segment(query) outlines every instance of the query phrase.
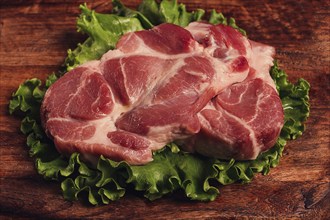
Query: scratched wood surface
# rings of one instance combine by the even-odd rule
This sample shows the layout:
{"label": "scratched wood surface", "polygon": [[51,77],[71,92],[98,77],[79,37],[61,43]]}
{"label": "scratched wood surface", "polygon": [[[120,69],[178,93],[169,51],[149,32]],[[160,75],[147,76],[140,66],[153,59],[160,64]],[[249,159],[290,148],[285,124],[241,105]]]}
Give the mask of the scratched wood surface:
{"label": "scratched wood surface", "polygon": [[[0,111],[1,115],[0,122],[0,219],[9,218],[107,218],[140,219],[159,218],[164,219],[183,218],[290,218],[313,219],[329,219],[330,207],[329,183],[330,169],[330,103],[329,97],[330,71],[330,37],[329,20],[330,6],[329,1],[284,1],[234,0],[182,1],[190,11],[199,7],[206,9],[216,8],[227,16],[235,17],[238,24],[246,30],[251,39],[275,46],[277,50],[276,58],[280,60],[280,66],[287,71],[293,81],[301,77],[311,82],[310,100],[311,114],[303,137],[288,143],[279,166],[271,170],[268,176],[257,175],[251,184],[235,184],[219,188],[221,193],[215,201],[207,203],[189,201],[178,192],[150,203],[141,196],[130,192],[122,199],[109,205],[94,207],[85,205],[79,202],[70,202],[63,199],[58,182],[46,182],[36,172],[33,159],[29,157],[24,137],[19,130],[20,119],[8,115],[8,102],[12,93],[25,79],[36,77],[43,79],[50,73],[58,70],[64,60],[67,48],[73,48],[85,38],[76,33],[75,21],[79,13],[78,5],[85,1],[53,0],[36,1],[28,0],[0,0],[0,44],[0,92]],[[89,6],[100,12],[105,12],[111,9],[110,1],[86,1]],[[124,0],[125,4],[134,8],[140,1]]]}

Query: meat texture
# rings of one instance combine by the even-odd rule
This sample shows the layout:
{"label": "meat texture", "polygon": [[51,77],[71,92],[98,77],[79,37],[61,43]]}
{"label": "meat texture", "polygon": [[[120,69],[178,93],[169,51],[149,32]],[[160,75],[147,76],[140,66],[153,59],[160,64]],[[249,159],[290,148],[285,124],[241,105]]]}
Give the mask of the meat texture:
{"label": "meat texture", "polygon": [[283,124],[283,113],[280,101],[268,72],[274,51],[271,47],[250,41],[233,28],[222,25],[213,25],[195,22],[185,29],[172,24],[162,24],[152,29],[125,34],[118,42],[117,49],[107,52],[101,59],[86,63],[65,74],[47,90],[41,108],[41,119],[46,132],[53,140],[58,150],[65,154],[80,152],[87,158],[101,155],[116,160],[124,160],[131,164],[144,164],[152,161],[152,151],[160,149],[168,143],[175,141],[183,145],[183,149],[221,158],[252,159],[273,145]]}
{"label": "meat texture", "polygon": [[[234,158],[240,160],[245,160],[254,159],[262,152],[266,151],[274,145],[279,135],[284,122],[284,116],[281,101],[277,93],[275,84],[271,78],[269,72],[270,68],[273,63],[274,48],[253,41],[249,41],[249,46],[245,48],[246,59],[249,66],[249,73],[246,79],[242,82],[230,85],[219,93],[198,113],[198,117],[201,123],[201,129],[199,133],[185,140],[184,147],[186,150],[191,152],[196,151],[207,156],[225,159],[229,159]],[[238,41],[234,41],[236,33],[228,27],[224,29],[209,24],[197,23],[192,23],[187,29],[201,42],[211,42],[211,44],[206,44],[206,48],[217,44],[221,48],[226,48],[233,45],[242,50],[243,46],[239,45]],[[218,41],[212,39],[221,36],[222,40]],[[227,42],[231,39],[233,43]]]}

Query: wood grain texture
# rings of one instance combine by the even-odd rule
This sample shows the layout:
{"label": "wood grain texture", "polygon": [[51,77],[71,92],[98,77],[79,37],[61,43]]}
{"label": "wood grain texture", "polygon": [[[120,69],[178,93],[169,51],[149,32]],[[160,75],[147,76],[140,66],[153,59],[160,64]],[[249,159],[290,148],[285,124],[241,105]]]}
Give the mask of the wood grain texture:
{"label": "wood grain texture", "polygon": [[[206,9],[216,8],[227,16],[235,17],[238,24],[247,31],[250,39],[276,46],[280,66],[290,75],[290,79],[294,81],[301,77],[311,82],[310,100],[311,112],[306,131],[302,137],[288,144],[278,167],[273,169],[268,176],[257,175],[251,184],[236,184],[220,187],[220,195],[214,202],[206,203],[188,201],[179,191],[154,202],[149,202],[140,195],[130,192],[122,199],[109,205],[94,207],[77,202],[71,202],[63,200],[58,183],[45,181],[35,172],[33,159],[28,156],[28,150],[25,144],[25,138],[19,131],[20,119],[8,115],[8,102],[13,91],[26,79],[34,77],[45,79],[48,74],[59,69],[64,60],[67,48],[73,48],[85,38],[76,32],[75,21],[79,13],[78,5],[85,1],[53,0],[16,0],[0,0],[0,75],[0,190],[0,218],[74,218],[78,219],[87,218],[149,219],[153,218],[166,219],[225,218],[223,219],[272,218],[329,219],[330,207],[329,183],[330,171],[330,108],[329,104],[330,78],[330,38],[329,19],[330,5],[329,1],[297,1],[221,0],[207,0],[179,1],[186,4],[189,11],[200,7]],[[89,1],[88,5],[100,12],[110,11],[111,7],[110,1]],[[135,7],[140,1],[122,0],[128,7]]]}

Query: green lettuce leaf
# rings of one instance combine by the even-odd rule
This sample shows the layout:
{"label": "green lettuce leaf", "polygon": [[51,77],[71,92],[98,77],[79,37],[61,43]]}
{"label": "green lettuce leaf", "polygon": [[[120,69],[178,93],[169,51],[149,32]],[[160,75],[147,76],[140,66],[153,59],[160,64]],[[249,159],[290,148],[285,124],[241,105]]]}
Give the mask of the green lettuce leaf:
{"label": "green lettuce leaf", "polygon": [[193,12],[187,12],[184,4],[178,4],[176,0],[166,0],[159,3],[154,0],[144,0],[138,8],[138,11],[142,13],[146,18],[150,20],[152,24],[157,25],[163,23],[171,23],[182,26],[187,26],[190,22],[197,21],[201,20],[205,12],[203,9],[198,9]]}
{"label": "green lettuce leaf", "polygon": [[[271,168],[277,166],[287,141],[299,137],[305,129],[304,123],[309,114],[309,83],[301,78],[296,84],[290,83],[284,71],[279,68],[276,61],[270,71],[282,101],[285,115],[285,123],[280,136],[274,147],[258,156],[256,160],[251,161],[219,160],[183,152],[173,143],[154,153],[153,161],[143,166],[132,166],[123,161],[116,162],[101,156],[96,166],[91,165],[82,161],[79,154],[75,153],[67,158],[58,153],[52,141],[47,137],[42,128],[39,115],[41,102],[48,87],[57,80],[62,73],[49,75],[44,86],[39,79],[31,79],[21,84],[10,100],[9,107],[9,113],[23,116],[21,130],[27,137],[27,144],[30,150],[30,155],[36,159],[36,166],[38,173],[46,179],[55,180],[61,182],[61,187],[65,199],[71,200],[80,199],[94,205],[101,204],[107,204],[122,197],[128,187],[143,192],[145,197],[150,200],[154,200],[174,191],[181,190],[191,200],[213,201],[219,193],[218,186],[230,184],[236,182],[246,183],[250,182],[256,173],[268,174]],[[204,11],[187,12],[184,5],[172,0],[158,3],[153,0],[144,0],[137,11],[127,8],[118,1],[114,1],[114,11],[117,15],[109,14],[99,14],[88,9],[85,5],[81,6],[82,13],[78,20],[79,30],[88,34],[89,38],[74,50],[69,52],[66,63],[68,69],[92,59],[97,59],[108,50],[113,48],[121,35],[127,32],[150,28],[154,25],[164,22],[168,22],[186,26],[190,22],[202,19]],[[235,23],[233,19],[227,20],[222,14],[212,10],[209,22],[215,24],[228,24],[244,33]]]}
{"label": "green lettuce leaf", "polygon": [[117,15],[120,16],[130,18],[135,18],[139,19],[144,29],[149,29],[153,27],[154,26],[141,12],[130,9],[126,7],[118,0],[113,0],[113,9],[112,13]]}
{"label": "green lettuce leaf", "polygon": [[113,14],[101,14],[87,8],[86,4],[79,7],[83,11],[77,21],[78,31],[85,33],[89,36],[85,42],[81,44],[78,44],[77,48],[73,50],[68,50],[68,56],[65,61],[65,65],[68,71],[72,69],[76,66],[85,62],[91,60],[99,59],[104,53],[111,49],[114,49],[117,42],[122,35],[128,32],[137,31],[143,29],[142,25],[139,19],[131,16],[127,17],[123,17]]}
{"label": "green lettuce leaf", "polygon": [[287,79],[286,73],[282,70],[278,68],[277,62],[276,61],[271,70],[271,74],[276,84],[282,103],[285,115],[285,123],[284,127],[281,132],[281,136],[288,140],[289,139],[295,139],[300,136],[305,129],[304,123],[309,115],[310,108],[309,107],[309,97],[308,95],[310,86],[308,82],[303,79],[299,79],[295,85],[290,83]]}
{"label": "green lettuce leaf", "polygon": [[22,84],[21,84],[17,90],[12,96],[12,98],[9,103],[9,113],[12,114],[13,112],[20,111],[24,113],[28,113],[34,115],[34,117],[38,117],[38,112],[39,108],[38,107],[40,104],[44,95],[45,91],[41,89],[40,88],[41,84],[41,80],[34,78],[29,80],[28,80]]}

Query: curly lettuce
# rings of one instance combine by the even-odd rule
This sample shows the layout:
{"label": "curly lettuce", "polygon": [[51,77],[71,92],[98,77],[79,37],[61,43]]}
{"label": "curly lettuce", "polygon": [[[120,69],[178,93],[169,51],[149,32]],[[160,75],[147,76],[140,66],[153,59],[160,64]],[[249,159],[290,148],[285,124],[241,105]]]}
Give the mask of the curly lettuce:
{"label": "curly lettuce", "polygon": [[[183,152],[173,143],[169,144],[160,151],[154,152],[153,161],[143,166],[132,166],[123,161],[117,162],[100,156],[96,167],[90,165],[81,160],[78,152],[67,158],[58,153],[52,141],[48,139],[41,126],[39,111],[43,97],[48,87],[58,79],[58,74],[50,74],[44,86],[39,79],[30,79],[21,84],[10,100],[9,107],[9,113],[23,116],[21,130],[27,137],[27,144],[30,150],[30,156],[35,158],[36,169],[44,178],[61,182],[61,187],[65,199],[71,200],[82,199],[94,205],[101,204],[107,204],[124,196],[128,187],[143,192],[145,197],[152,201],[179,189],[191,200],[213,201],[219,193],[219,185],[226,185],[236,182],[247,183],[251,181],[256,173],[268,174],[271,168],[277,166],[287,141],[300,137],[305,129],[304,123],[309,115],[309,83],[301,78],[295,85],[288,81],[286,73],[278,67],[277,61],[269,71],[275,83],[281,99],[285,115],[285,123],[280,135],[274,147],[258,156],[257,160],[249,161],[221,160],[204,157],[200,155]],[[137,10],[128,9],[120,1],[114,0],[113,14],[100,14],[88,9],[86,5],[81,6],[82,13],[78,19],[78,30],[85,33],[89,36],[85,42],[73,50],[69,50],[65,63],[68,70],[89,60],[97,59],[109,49],[113,49],[120,36],[127,32],[146,29],[163,22],[167,22],[185,26],[190,22],[201,20],[205,14],[201,8],[195,12],[187,12],[183,4],[179,4],[174,0],[158,2],[153,0],[144,0]],[[209,23],[230,25],[246,35],[245,31],[237,26],[234,19],[227,19],[221,14],[212,9]]]}
{"label": "curly lettuce", "polygon": [[65,61],[66,70],[68,71],[72,69],[76,66],[85,62],[91,60],[99,59],[104,53],[111,49],[115,48],[117,42],[122,35],[128,32],[136,31],[144,29],[142,25],[141,20],[135,17],[129,16],[124,17],[113,14],[101,14],[87,8],[87,4],[80,5],[81,13],[77,21],[78,32],[86,33],[89,36],[85,42],[81,44],[78,44],[77,48],[73,50],[68,50],[68,55]]}

